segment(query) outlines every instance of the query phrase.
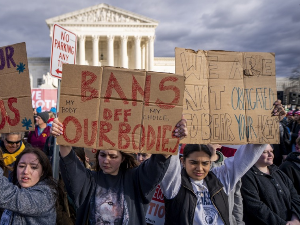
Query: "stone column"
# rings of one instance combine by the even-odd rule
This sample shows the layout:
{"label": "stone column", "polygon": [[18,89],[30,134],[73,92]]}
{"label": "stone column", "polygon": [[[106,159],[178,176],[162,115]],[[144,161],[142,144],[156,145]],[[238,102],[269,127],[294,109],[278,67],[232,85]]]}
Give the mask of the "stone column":
{"label": "stone column", "polygon": [[127,46],[128,36],[121,36],[121,67],[128,68],[127,50]]}
{"label": "stone column", "polygon": [[149,42],[147,38],[145,41],[145,69],[148,70],[150,69],[148,69],[149,65]]}
{"label": "stone column", "polygon": [[154,42],[155,36],[149,36],[148,39],[149,40],[148,47],[149,51],[148,49],[148,69],[149,71],[153,71],[154,67]]}
{"label": "stone column", "polygon": [[141,55],[141,68],[144,69],[146,68],[145,59],[145,53],[146,55],[145,47],[145,43],[142,44]]}
{"label": "stone column", "polygon": [[85,36],[83,35],[79,35],[79,64],[81,65],[85,65]]}
{"label": "stone column", "polygon": [[107,38],[107,55],[108,53],[107,58],[108,66],[114,66],[114,36],[110,35],[108,35]]}
{"label": "stone column", "polygon": [[141,48],[140,44],[141,42],[141,38],[140,36],[136,36],[134,37],[135,47],[135,69],[141,69]]}
{"label": "stone column", "polygon": [[93,46],[93,66],[98,66],[99,64],[99,36],[95,35],[92,36]]}

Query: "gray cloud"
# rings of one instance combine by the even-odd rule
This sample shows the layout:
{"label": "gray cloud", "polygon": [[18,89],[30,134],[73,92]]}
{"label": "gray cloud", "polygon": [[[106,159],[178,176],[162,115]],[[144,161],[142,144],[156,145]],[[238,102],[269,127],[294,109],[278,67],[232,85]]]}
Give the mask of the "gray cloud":
{"label": "gray cloud", "polygon": [[[274,0],[250,0],[246,1],[234,0],[213,0],[209,1],[201,0],[180,1],[176,0],[156,0],[148,1],[144,0],[118,1],[109,0],[105,3],[160,21],[156,30],[155,51],[155,56],[162,57],[174,57],[174,47],[190,48],[195,50],[202,49],[207,50],[212,49],[238,51],[276,52],[276,67],[278,76],[287,76],[291,74],[291,70],[300,64],[300,8],[299,1],[293,0],[288,1]],[[13,5],[10,1],[0,2],[1,15],[0,46],[21,42],[26,42],[29,57],[49,56],[51,42],[48,28],[45,21],[46,19],[92,6],[101,3],[91,0],[82,1],[66,0],[62,1],[56,0],[49,1],[33,0],[26,3],[20,0],[15,0]]]}

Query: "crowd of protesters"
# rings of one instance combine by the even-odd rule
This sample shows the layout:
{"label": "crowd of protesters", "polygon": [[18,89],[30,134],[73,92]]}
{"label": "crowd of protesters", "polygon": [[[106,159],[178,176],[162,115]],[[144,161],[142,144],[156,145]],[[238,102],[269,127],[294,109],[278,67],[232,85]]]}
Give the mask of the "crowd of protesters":
{"label": "crowd of protesters", "polygon": [[[54,107],[48,112],[42,112],[40,108],[34,110],[35,130],[25,134],[21,132],[1,133],[0,145],[0,225],[39,224],[81,224],[95,224],[142,225],[150,224],[146,219],[148,206],[159,184],[164,196],[165,212],[164,224],[169,225],[214,225],[237,225],[241,224],[252,225],[268,224],[300,225],[300,111],[289,111],[286,115],[280,102],[276,100],[272,114],[279,118],[280,143],[275,145],[266,144],[251,144],[243,145],[232,151],[218,144],[186,144],[179,147],[178,155],[169,155],[141,153],[131,154],[114,150],[98,150],[95,155],[95,165],[91,166],[83,148],[64,146],[60,146],[60,179],[53,179],[52,166],[55,137],[63,134],[63,127],[60,121],[55,118],[56,111]],[[182,119],[175,126],[174,135],[183,139],[187,134],[186,120]]]}

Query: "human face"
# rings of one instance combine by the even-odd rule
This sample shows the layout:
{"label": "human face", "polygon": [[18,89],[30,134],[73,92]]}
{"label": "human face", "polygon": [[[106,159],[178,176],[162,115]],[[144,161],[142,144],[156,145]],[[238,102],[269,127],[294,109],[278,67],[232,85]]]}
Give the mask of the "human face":
{"label": "human face", "polygon": [[264,167],[272,165],[273,163],[274,156],[272,147],[269,145],[267,145],[266,149],[265,149],[260,157],[257,162],[256,165],[260,167]]}
{"label": "human face", "polygon": [[21,187],[26,188],[32,187],[38,183],[42,174],[43,173],[41,164],[39,162],[37,155],[33,153],[27,153],[22,156],[17,166],[17,180]]}
{"label": "human face", "polygon": [[138,153],[137,156],[137,160],[139,164],[140,164],[151,157],[152,154],[142,153]]}
{"label": "human face", "polygon": [[15,134],[9,134],[11,135],[7,135],[5,139],[4,137],[4,143],[5,147],[9,153],[13,153],[20,147],[21,139],[21,135]]}
{"label": "human face", "polygon": [[123,158],[120,152],[115,150],[101,150],[99,153],[98,157],[99,165],[104,174],[117,175],[121,164],[123,162]]}
{"label": "human face", "polygon": [[37,115],[36,120],[36,125],[40,125],[45,123],[44,122],[39,115],[38,117]]}
{"label": "human face", "polygon": [[297,114],[294,115],[294,120],[298,121],[299,119],[299,115]]}
{"label": "human face", "polygon": [[209,172],[211,163],[209,155],[202,151],[198,152],[194,152],[190,154],[187,158],[183,159],[183,167],[185,168],[188,175],[190,177],[195,180],[201,180],[205,178]]}

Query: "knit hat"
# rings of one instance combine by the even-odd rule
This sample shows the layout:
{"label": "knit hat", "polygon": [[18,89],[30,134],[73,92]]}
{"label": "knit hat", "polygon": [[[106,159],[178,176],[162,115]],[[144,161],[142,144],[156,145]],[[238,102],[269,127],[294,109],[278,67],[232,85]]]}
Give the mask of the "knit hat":
{"label": "knit hat", "polygon": [[48,112],[41,112],[36,115],[42,118],[41,119],[45,122],[43,123],[47,123],[49,119],[49,115]]}

